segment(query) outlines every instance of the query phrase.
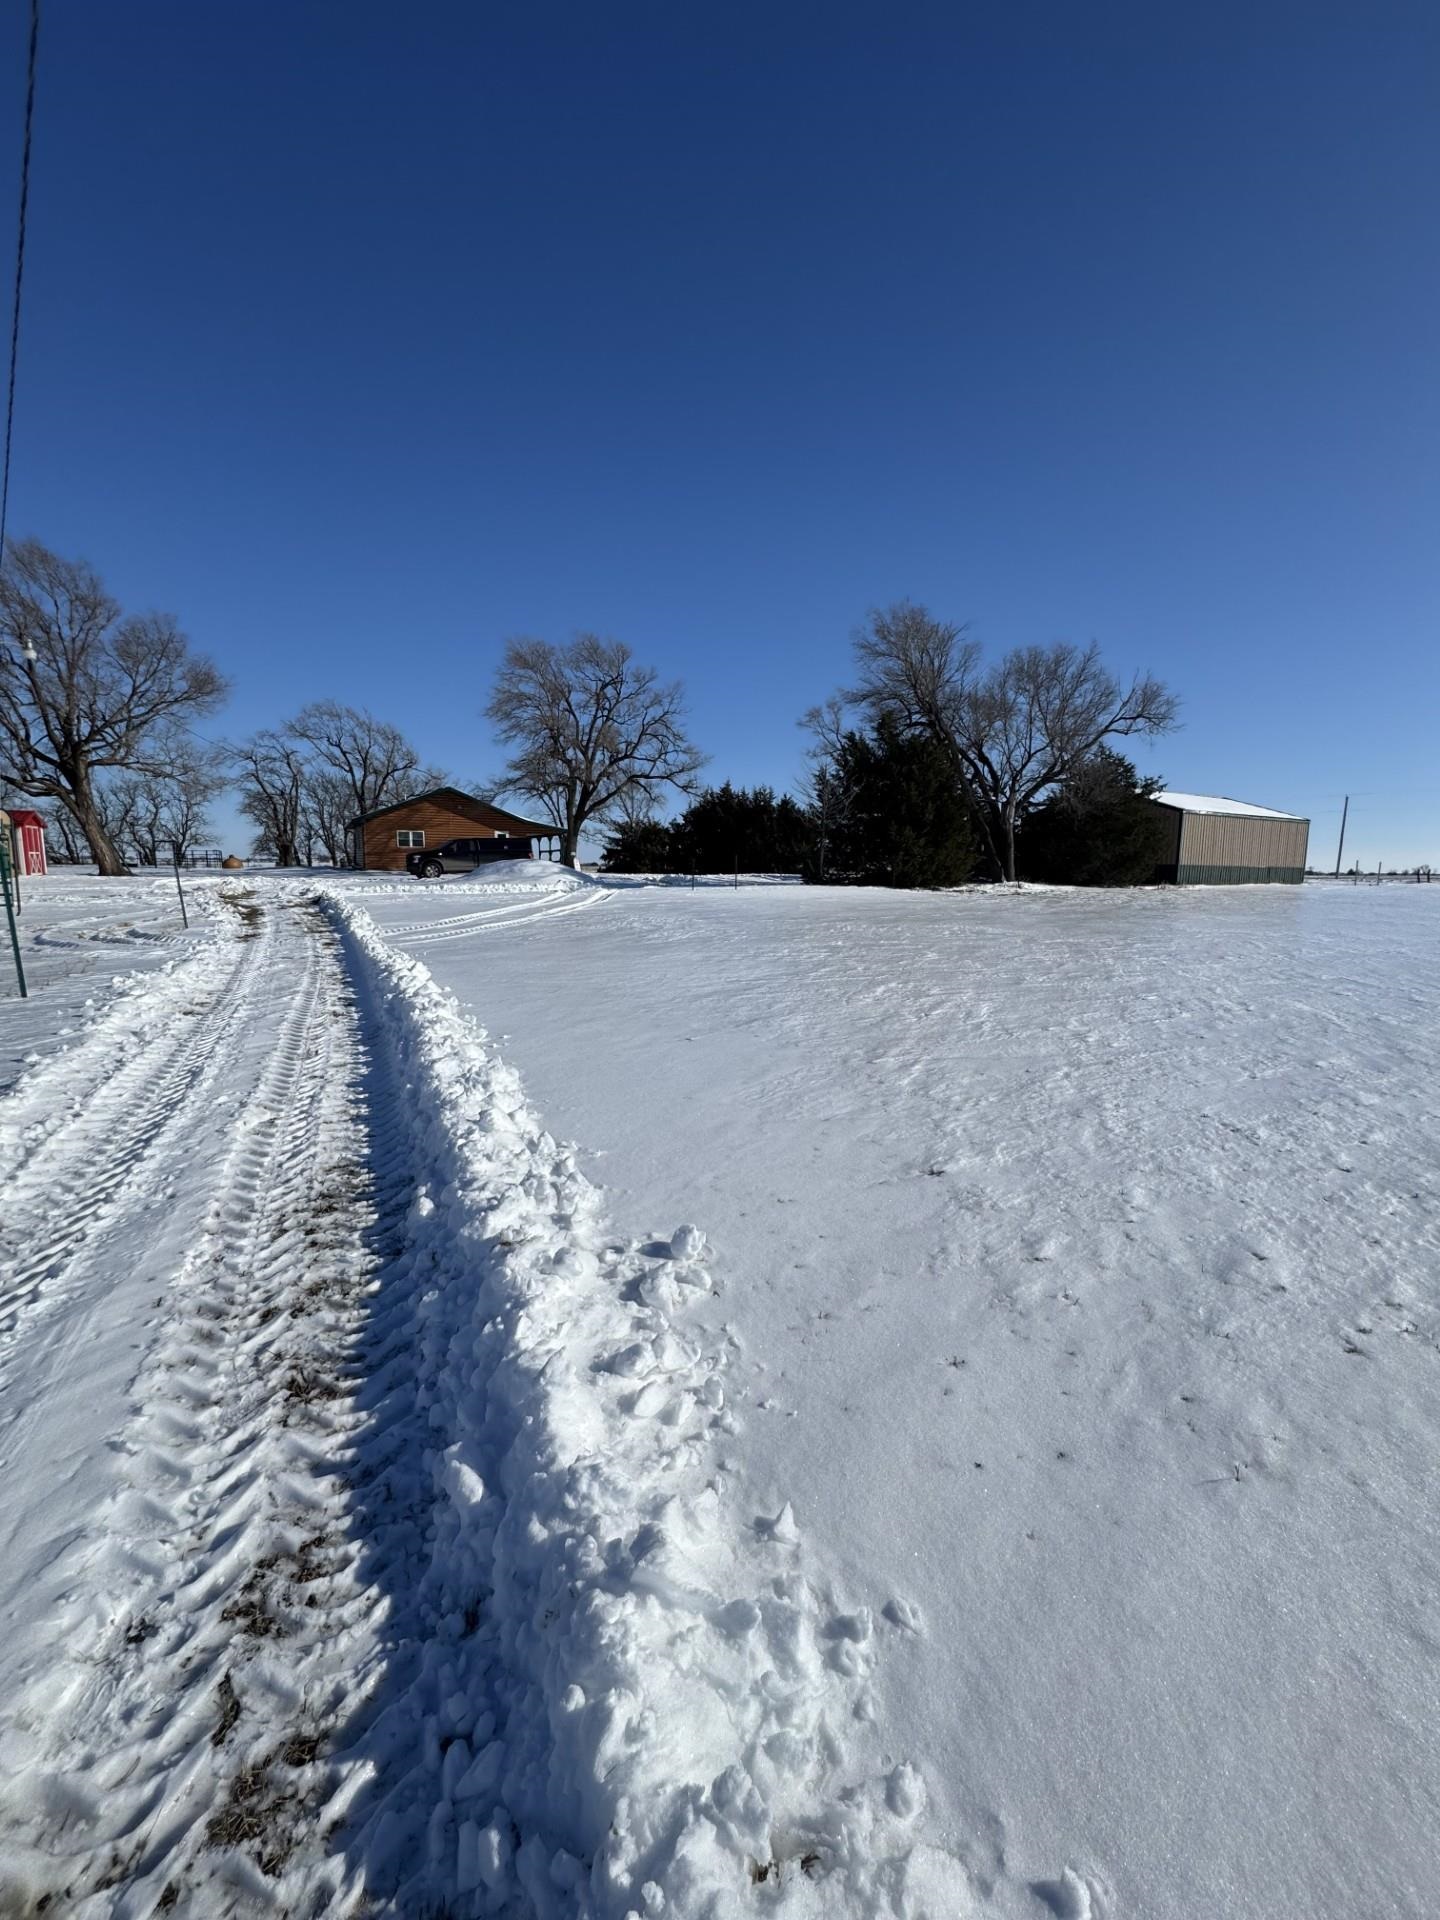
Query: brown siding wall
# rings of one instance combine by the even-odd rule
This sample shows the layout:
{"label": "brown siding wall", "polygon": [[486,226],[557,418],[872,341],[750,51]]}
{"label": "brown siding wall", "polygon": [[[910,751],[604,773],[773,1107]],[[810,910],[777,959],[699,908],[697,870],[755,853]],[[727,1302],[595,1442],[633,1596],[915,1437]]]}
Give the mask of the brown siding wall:
{"label": "brown siding wall", "polygon": [[460,812],[453,806],[431,800],[421,800],[364,823],[362,864],[368,870],[404,871],[407,856],[413,849],[396,844],[398,831],[423,830],[427,850],[453,838],[488,838],[512,829],[504,824],[497,825],[483,817],[489,810],[478,803],[472,811]]}
{"label": "brown siding wall", "polygon": [[1181,868],[1254,869],[1305,869],[1308,841],[1308,822],[1301,820],[1271,820],[1253,817],[1187,813],[1183,817],[1178,863]]}

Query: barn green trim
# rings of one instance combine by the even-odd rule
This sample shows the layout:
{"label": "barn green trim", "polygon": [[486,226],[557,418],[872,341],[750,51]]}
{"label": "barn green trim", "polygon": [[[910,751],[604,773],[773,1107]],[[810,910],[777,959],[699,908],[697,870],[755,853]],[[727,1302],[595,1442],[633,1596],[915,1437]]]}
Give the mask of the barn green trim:
{"label": "barn green trim", "polygon": [[1187,864],[1161,869],[1158,878],[1162,884],[1193,885],[1283,884],[1302,884],[1305,876],[1304,867],[1204,865]]}

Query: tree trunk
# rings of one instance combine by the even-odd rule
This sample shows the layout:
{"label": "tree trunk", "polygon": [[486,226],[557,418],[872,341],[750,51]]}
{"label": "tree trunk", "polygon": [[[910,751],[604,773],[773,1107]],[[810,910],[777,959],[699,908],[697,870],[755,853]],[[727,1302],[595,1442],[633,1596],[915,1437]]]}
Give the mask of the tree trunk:
{"label": "tree trunk", "polygon": [[561,863],[572,870],[577,868],[578,837],[579,827],[567,821],[561,835]]}
{"label": "tree trunk", "polygon": [[997,810],[987,807],[982,810],[977,810],[973,816],[982,837],[984,856],[991,870],[992,878],[1002,882],[1010,877],[1006,865],[1003,815]]}
{"label": "tree trunk", "polygon": [[1002,819],[1002,832],[1003,878],[1013,884],[1016,880],[1015,820],[1013,814],[1007,811]]}
{"label": "tree trunk", "polygon": [[115,877],[127,875],[130,870],[105,828],[91,790],[87,773],[73,779],[69,808],[87,842],[101,877]]}
{"label": "tree trunk", "polygon": [[1007,870],[1005,856],[1005,817],[1003,807],[987,796],[982,798],[962,773],[959,783],[959,792],[966,801],[972,822],[981,837],[983,854],[992,870],[992,877],[999,882],[1011,877]]}

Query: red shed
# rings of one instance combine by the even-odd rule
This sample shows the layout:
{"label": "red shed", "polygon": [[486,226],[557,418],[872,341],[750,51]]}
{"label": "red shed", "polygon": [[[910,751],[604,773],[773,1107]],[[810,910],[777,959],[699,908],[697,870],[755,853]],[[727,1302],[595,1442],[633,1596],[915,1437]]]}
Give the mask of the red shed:
{"label": "red shed", "polygon": [[48,873],[44,840],[44,822],[40,813],[27,809],[10,809],[10,818],[14,836],[17,870],[25,876],[42,876]]}

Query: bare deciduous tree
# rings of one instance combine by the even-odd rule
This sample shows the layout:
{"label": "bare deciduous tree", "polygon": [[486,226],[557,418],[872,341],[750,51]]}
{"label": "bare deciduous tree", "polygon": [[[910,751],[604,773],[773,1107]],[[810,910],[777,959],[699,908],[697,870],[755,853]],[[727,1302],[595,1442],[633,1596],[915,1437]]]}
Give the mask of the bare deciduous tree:
{"label": "bare deciduous tree", "polygon": [[[47,859],[62,861],[71,864],[81,864],[88,858],[88,849],[68,808],[61,805],[54,808],[47,819]],[[50,851],[49,832],[53,828],[59,842],[58,854]]]}
{"label": "bare deciduous tree", "polygon": [[422,764],[415,748],[397,727],[367,712],[333,700],[310,703],[283,728],[284,735],[303,752],[306,762],[300,836],[312,865],[316,842],[332,865],[344,865],[350,857],[349,821],[373,810],[445,784],[448,776],[440,769]]}
{"label": "bare deciduous tree", "polygon": [[136,853],[137,817],[142,811],[141,792],[143,783],[140,777],[123,774],[95,787],[96,810],[107,837],[123,858],[145,860],[143,852]]}
{"label": "bare deciduous tree", "polygon": [[982,666],[979,646],[957,625],[933,619],[924,608],[904,602],[875,613],[854,644],[862,678],[847,695],[873,721],[887,715],[909,730],[927,732],[945,753],[972,810],[997,877],[1014,881],[1016,830],[1026,810],[1110,737],[1160,734],[1176,724],[1177,700],[1157,678],[1139,674],[1124,688],[1104,667],[1096,644],[1082,649],[1064,644],[1015,650],[987,669]]}
{"label": "bare deciduous tree", "polygon": [[303,785],[300,835],[305,851],[307,864],[314,865],[316,843],[332,867],[344,865],[349,857],[348,823],[354,815],[353,793],[348,781],[326,768],[317,768],[312,764],[307,769]]}
{"label": "bare deciduous tree", "polygon": [[226,748],[226,762],[240,793],[239,810],[256,826],[256,850],[269,854],[280,867],[300,866],[302,819],[307,766],[300,748],[278,731],[262,730],[248,741]]}
{"label": "bare deciduous tree", "polygon": [[124,773],[97,790],[97,800],[107,833],[117,848],[130,852],[140,864],[154,866],[169,862],[174,847],[183,859],[185,849],[209,831],[204,810],[225,784],[218,753],[185,736],[177,735],[157,744],[156,752],[165,762],[165,772]]}
{"label": "bare deciduous tree", "polygon": [[560,833],[562,862],[574,868],[581,834],[587,824],[612,818],[617,809],[671,785],[688,792],[705,758],[685,736],[680,684],[661,684],[654,670],[637,666],[628,646],[583,633],[564,649],[539,640],[510,641],[487,712],[501,740],[514,749],[500,790],[521,795],[543,806]]}
{"label": "bare deciduous tree", "polygon": [[213,749],[203,753],[192,752],[183,762],[177,763],[166,783],[165,801],[161,814],[162,840],[178,847],[182,858],[187,850],[211,837],[213,828],[207,812],[210,803],[226,785],[223,752]]}
{"label": "bare deciduous tree", "polygon": [[208,659],[193,653],[171,614],[124,614],[87,563],[63,559],[32,538],[10,545],[0,572],[0,774],[29,795],[59,801],[74,817],[102,874],[124,873],[124,862],[106,827],[98,792],[101,777],[109,768],[154,774],[164,771],[163,735],[213,708],[225,697],[226,682]]}
{"label": "bare deciduous tree", "polygon": [[269,853],[281,865],[313,864],[317,846],[332,865],[344,865],[350,857],[349,823],[359,815],[446,783],[447,776],[439,769],[422,765],[414,748],[397,728],[360,709],[330,700],[310,704],[278,729],[265,730],[248,742],[228,750],[229,765],[242,793],[241,810],[258,826],[258,850]]}
{"label": "bare deciduous tree", "polygon": [[617,826],[633,829],[654,824],[659,819],[660,797],[653,789],[637,785],[626,789],[618,798],[612,811],[612,823]]}
{"label": "bare deciduous tree", "polygon": [[334,776],[336,793],[343,794],[347,820],[424,789],[416,781],[421,772],[418,754],[398,728],[364,711],[329,699],[306,706],[285,728],[286,733],[306,747],[317,771]]}

